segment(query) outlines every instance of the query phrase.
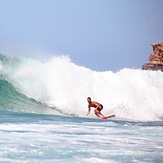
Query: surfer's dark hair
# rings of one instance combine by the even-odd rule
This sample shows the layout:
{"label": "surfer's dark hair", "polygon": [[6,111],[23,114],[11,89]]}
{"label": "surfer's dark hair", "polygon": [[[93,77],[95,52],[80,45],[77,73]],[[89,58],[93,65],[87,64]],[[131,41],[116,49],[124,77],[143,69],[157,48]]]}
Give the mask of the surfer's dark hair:
{"label": "surfer's dark hair", "polygon": [[86,98],[91,100],[91,98],[89,97]]}

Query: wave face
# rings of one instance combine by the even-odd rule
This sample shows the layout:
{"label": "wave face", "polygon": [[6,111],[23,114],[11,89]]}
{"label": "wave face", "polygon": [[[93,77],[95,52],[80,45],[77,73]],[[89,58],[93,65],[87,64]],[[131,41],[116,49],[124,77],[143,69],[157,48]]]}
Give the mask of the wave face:
{"label": "wave face", "polygon": [[[64,114],[80,116],[85,116],[87,109],[87,103],[86,99],[89,95],[94,100],[102,103],[104,107],[103,114],[116,114],[117,119],[129,119],[135,121],[139,120],[142,121],[157,121],[163,119],[163,111],[162,107],[163,95],[163,73],[159,71],[145,71],[138,69],[123,69],[115,73],[110,71],[102,72],[97,72],[81,66],[75,65],[69,58],[64,56],[60,57],[55,57],[46,63],[42,63],[38,60],[21,57],[12,57],[0,55],[0,107],[5,109],[9,108],[18,111],[22,111],[48,113],[53,113],[48,106],[52,107]],[[89,116],[94,117],[93,112]]]}

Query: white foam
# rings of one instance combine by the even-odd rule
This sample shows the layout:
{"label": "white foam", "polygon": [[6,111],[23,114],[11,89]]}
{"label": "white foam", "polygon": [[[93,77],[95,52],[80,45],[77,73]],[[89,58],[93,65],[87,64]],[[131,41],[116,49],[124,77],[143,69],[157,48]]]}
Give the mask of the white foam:
{"label": "white foam", "polygon": [[[131,69],[123,69],[115,73],[110,71],[100,72],[93,71],[87,68],[73,64],[68,57],[63,56],[61,57],[55,57],[51,60],[44,64],[36,60],[29,60],[25,61],[16,68],[14,74],[13,72],[12,78],[17,85],[21,92],[37,100],[56,106],[64,112],[81,116],[85,116],[87,109],[87,103],[86,99],[89,95],[92,99],[101,103],[105,106],[103,112],[105,114],[115,114],[119,118],[125,118],[133,120],[137,120],[152,121],[158,120],[163,117],[162,103],[163,99],[163,73],[159,71],[145,71],[138,69],[137,70]],[[91,114],[92,118],[94,116],[92,112]]]}

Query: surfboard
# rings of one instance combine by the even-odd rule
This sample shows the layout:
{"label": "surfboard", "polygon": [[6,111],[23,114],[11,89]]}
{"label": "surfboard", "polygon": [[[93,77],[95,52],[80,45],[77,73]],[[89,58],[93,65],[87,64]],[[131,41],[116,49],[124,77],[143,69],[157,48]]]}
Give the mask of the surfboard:
{"label": "surfboard", "polygon": [[114,115],[110,115],[108,116],[103,117],[100,119],[106,119],[111,118],[116,116]]}

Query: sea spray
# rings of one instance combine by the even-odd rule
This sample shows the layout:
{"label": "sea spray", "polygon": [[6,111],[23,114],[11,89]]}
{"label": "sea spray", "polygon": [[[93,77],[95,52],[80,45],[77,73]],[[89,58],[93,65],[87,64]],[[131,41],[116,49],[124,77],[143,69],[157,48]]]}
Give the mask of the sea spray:
{"label": "sea spray", "polygon": [[[99,72],[93,71],[87,68],[74,64],[68,57],[62,56],[60,57],[55,57],[47,62],[46,63],[42,63],[38,60],[23,58],[18,63],[10,64],[16,60],[7,59],[11,61],[9,62],[3,61],[7,67],[7,71],[4,72],[8,79],[14,86],[20,92],[29,97],[46,104],[57,107],[61,112],[72,115],[81,116],[85,116],[87,109],[87,102],[86,100],[87,96],[91,96],[93,100],[96,100],[104,105],[103,113],[107,115],[112,113],[116,114],[116,117],[122,119],[138,120],[143,121],[157,121],[163,119],[163,111],[162,106],[163,96],[163,73],[159,71],[145,71],[138,69],[123,69],[115,73],[111,71]],[[5,69],[4,64],[0,64],[1,71]],[[93,113],[89,117],[94,117]]]}
{"label": "sea spray", "polygon": [[101,102],[104,106],[103,114],[109,114],[113,113],[122,118],[126,118],[134,120],[156,120],[163,115],[162,109],[162,105],[163,97],[162,99],[163,89],[163,73],[161,72],[146,71],[130,69],[124,69],[118,72],[114,73],[110,71],[102,72],[96,72],[91,70],[84,67],[78,66],[73,63],[68,59],[63,57],[62,58],[58,57],[60,58],[55,58],[47,64],[48,76],[48,91],[52,101],[57,105],[68,110],[71,114],[72,113],[79,115],[79,116],[84,115],[84,112],[87,108],[86,97],[91,96],[95,100]]}

